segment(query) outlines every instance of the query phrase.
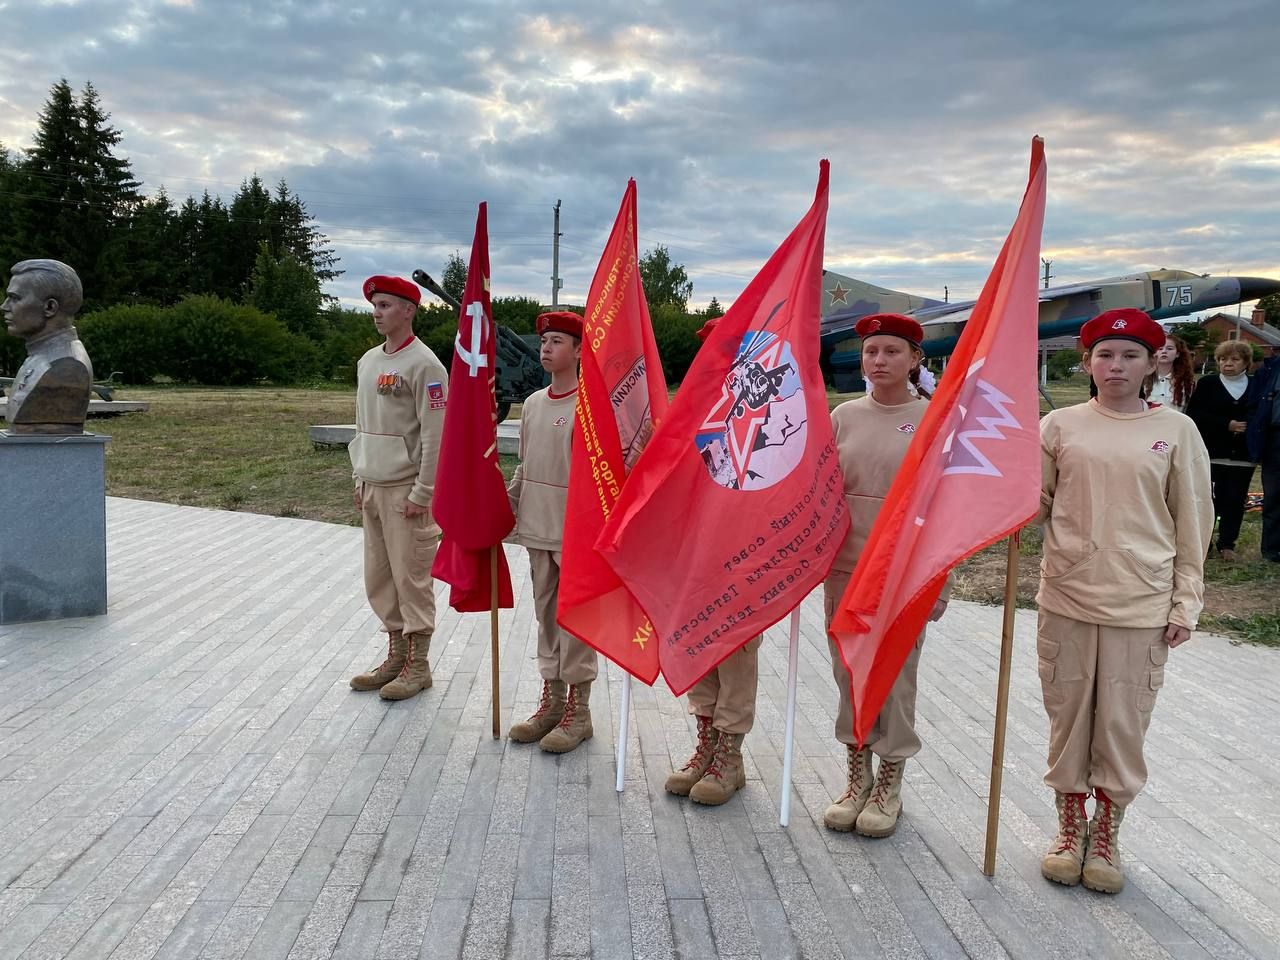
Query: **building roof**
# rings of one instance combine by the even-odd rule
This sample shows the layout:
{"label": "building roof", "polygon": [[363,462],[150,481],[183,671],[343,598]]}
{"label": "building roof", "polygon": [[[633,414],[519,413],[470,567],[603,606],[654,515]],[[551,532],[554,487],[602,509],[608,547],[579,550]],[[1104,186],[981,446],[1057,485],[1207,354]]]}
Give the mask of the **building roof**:
{"label": "building roof", "polygon": [[[1259,326],[1246,319],[1240,318],[1239,323],[1241,330],[1251,335],[1261,342],[1274,347],[1280,347],[1280,329],[1265,323]],[[1233,326],[1237,325],[1237,317],[1223,313],[1218,313],[1201,320],[1202,326],[1214,321],[1220,320]]]}

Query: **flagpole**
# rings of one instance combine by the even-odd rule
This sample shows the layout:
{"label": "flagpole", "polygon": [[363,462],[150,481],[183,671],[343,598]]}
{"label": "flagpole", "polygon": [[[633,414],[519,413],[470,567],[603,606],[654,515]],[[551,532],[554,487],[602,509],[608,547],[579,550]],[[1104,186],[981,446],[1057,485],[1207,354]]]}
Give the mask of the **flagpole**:
{"label": "flagpole", "polygon": [[491,663],[492,701],[492,735],[495,740],[500,738],[500,709],[498,622],[499,599],[498,594],[498,551],[501,547],[495,543],[490,550],[490,578],[491,588],[490,593]]}
{"label": "flagpole", "polygon": [[801,606],[797,605],[791,614],[788,671],[787,701],[784,740],[784,751],[780,825],[784,827],[789,826],[793,753],[793,740],[797,693],[798,649]]}
{"label": "flagpole", "polygon": [[1008,547],[999,673],[989,795],[985,853],[983,872],[988,877],[994,876],[996,857],[1003,769],[1012,655],[1020,538],[1019,531],[1008,537]]}
{"label": "flagpole", "polygon": [[616,780],[615,791],[621,793],[624,789],[625,765],[626,764],[632,676],[624,671],[624,677],[620,707],[618,743],[616,765]]}

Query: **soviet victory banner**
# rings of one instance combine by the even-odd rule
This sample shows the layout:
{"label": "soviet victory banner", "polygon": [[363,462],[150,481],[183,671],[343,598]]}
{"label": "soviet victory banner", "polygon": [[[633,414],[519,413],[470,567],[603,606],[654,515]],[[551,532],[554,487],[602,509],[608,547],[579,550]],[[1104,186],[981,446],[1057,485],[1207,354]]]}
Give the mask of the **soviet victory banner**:
{"label": "soviet victory banner", "polygon": [[496,434],[495,359],[496,336],[490,304],[487,222],[487,204],[480,203],[450,374],[449,391],[432,507],[432,515],[444,534],[432,568],[432,576],[451,584],[450,605],[461,612],[477,612],[491,609],[491,548],[497,545],[498,606],[513,607],[511,578],[500,543],[515,524],[498,459]]}

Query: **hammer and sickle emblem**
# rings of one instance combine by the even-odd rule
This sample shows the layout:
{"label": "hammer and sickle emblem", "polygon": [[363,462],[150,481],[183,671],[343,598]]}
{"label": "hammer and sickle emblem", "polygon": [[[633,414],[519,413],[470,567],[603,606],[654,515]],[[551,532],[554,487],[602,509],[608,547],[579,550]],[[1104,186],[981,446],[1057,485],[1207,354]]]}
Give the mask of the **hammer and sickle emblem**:
{"label": "hammer and sickle emblem", "polygon": [[466,314],[472,318],[471,337],[471,347],[469,351],[462,343],[460,331],[455,340],[455,347],[456,351],[468,366],[470,376],[475,377],[479,369],[488,365],[488,359],[482,348],[484,326],[486,319],[482,303],[478,301],[473,301],[467,306]]}

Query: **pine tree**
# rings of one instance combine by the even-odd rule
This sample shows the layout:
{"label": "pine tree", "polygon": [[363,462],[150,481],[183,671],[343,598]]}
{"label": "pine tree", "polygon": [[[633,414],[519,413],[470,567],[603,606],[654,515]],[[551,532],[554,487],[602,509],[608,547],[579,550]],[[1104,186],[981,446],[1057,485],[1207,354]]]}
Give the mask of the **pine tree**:
{"label": "pine tree", "polygon": [[33,146],[20,165],[17,181],[19,202],[15,210],[14,243],[19,248],[14,259],[41,257],[60,259],[81,270],[84,258],[75,227],[84,199],[77,172],[79,147],[78,118],[73,92],[66,79],[61,79],[52,88],[47,102],[38,117]]}
{"label": "pine tree", "polygon": [[86,83],[78,102],[64,78],[55,84],[39,117],[33,146],[20,166],[19,180],[21,199],[14,218],[15,238],[23,257],[51,257],[65,261],[78,271],[90,306],[117,299],[133,286],[126,257],[128,236],[118,232],[129,221],[139,201],[138,183],[132,176],[128,159],[114,155],[123,135],[109,124],[110,115],[103,110],[99,95],[91,83]]}
{"label": "pine tree", "polygon": [[165,189],[162,185],[156,195],[139,203],[128,225],[127,261],[131,268],[129,272],[133,284],[127,298],[132,301],[167,305],[177,301],[188,292],[178,284],[182,271],[182,252],[180,244],[179,214],[174,208]]}
{"label": "pine tree", "polygon": [[200,199],[188,198],[176,209],[163,187],[151,199],[143,199],[127,158],[118,154],[123,135],[113,126],[94,85],[86,83],[78,99],[65,78],[54,84],[39,117],[31,148],[17,157],[0,148],[0,269],[22,258],[53,257],[71,264],[82,277],[88,308],[124,301],[170,303],[188,294],[209,294],[239,302],[248,296],[261,244],[266,244],[272,264],[299,264],[312,275],[314,288],[340,275],[337,258],[301,199],[282,179],[272,194],[256,173],[244,181],[229,205],[206,191]]}
{"label": "pine tree", "polygon": [[241,272],[241,266],[232,255],[236,239],[229,209],[218,196],[211,197],[205,190],[200,203],[200,258],[210,278],[210,294],[226,299],[239,299],[244,293],[245,276]]}
{"label": "pine tree", "polygon": [[243,182],[229,206],[229,222],[226,236],[225,261],[233,289],[230,295],[239,301],[247,294],[249,281],[253,271],[261,244],[265,243],[274,252],[272,245],[273,220],[272,197],[259,176],[255,173]]}
{"label": "pine tree", "polygon": [[16,205],[19,201],[15,194],[19,193],[18,168],[8,150],[0,143],[0,272],[6,271],[16,260],[20,253],[15,247],[16,231]]}
{"label": "pine tree", "polygon": [[271,253],[278,258],[288,254],[312,271],[319,284],[340,276],[342,271],[336,269],[337,259],[333,250],[327,247],[328,238],[314,226],[314,217],[308,213],[305,204],[297,194],[290,191],[286,181],[281,178],[272,201],[273,244]]}

